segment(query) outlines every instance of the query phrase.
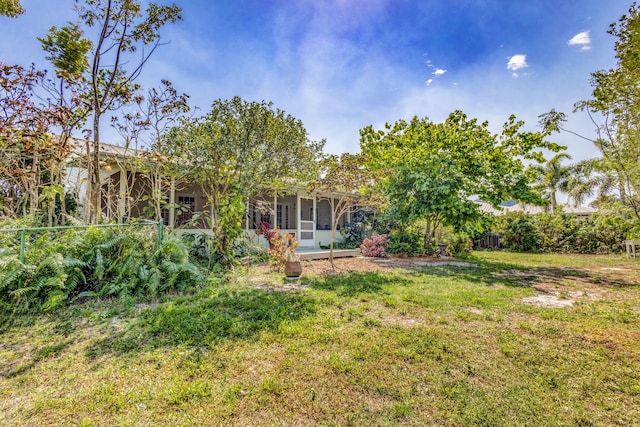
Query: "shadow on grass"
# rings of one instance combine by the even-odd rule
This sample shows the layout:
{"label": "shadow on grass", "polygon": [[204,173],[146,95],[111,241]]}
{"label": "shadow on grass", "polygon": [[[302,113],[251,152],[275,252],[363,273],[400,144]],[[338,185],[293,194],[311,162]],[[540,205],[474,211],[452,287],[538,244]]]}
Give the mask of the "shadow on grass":
{"label": "shadow on grass", "polygon": [[223,289],[211,295],[201,294],[180,298],[145,310],[121,331],[115,331],[89,348],[86,355],[90,358],[95,358],[108,353],[126,353],[140,350],[171,346],[184,346],[198,348],[212,348],[226,340],[246,340],[251,339],[263,331],[277,331],[281,322],[299,319],[316,312],[316,304],[313,299],[299,294],[286,292],[271,292],[253,289],[232,290]]}
{"label": "shadow on grass", "polygon": [[639,286],[638,282],[626,278],[605,276],[600,272],[574,268],[552,266],[546,267],[529,267],[514,263],[508,263],[477,259],[472,257],[464,260],[476,265],[473,267],[463,267],[452,265],[423,266],[414,273],[423,276],[435,276],[439,277],[448,276],[488,286],[501,285],[513,287],[531,287],[541,282],[560,285],[567,279],[586,282],[596,286],[611,287],[630,287]]}
{"label": "shadow on grass", "polygon": [[361,294],[373,293],[382,294],[388,293],[382,286],[391,284],[396,285],[408,284],[410,282],[398,275],[385,275],[375,272],[357,273],[344,273],[333,275],[322,276],[308,280],[306,283],[312,288],[316,289],[336,292],[339,296],[352,297]]}
{"label": "shadow on grass", "polygon": [[[524,270],[521,265],[488,261],[473,259],[466,259],[472,266],[440,265],[424,265],[414,269],[411,275],[423,277],[432,277],[437,278],[448,277],[484,285],[489,286],[502,285],[506,286],[527,287],[531,285],[529,282],[535,278],[535,273]],[[527,274],[512,274],[516,272],[525,273]]]}
{"label": "shadow on grass", "polygon": [[23,358],[16,363],[5,363],[5,361],[0,361],[0,378],[10,378],[18,376],[27,372],[36,366],[36,364],[49,357],[54,357],[62,352],[73,343],[73,340],[70,339],[50,344],[45,345],[35,350],[28,356]]}

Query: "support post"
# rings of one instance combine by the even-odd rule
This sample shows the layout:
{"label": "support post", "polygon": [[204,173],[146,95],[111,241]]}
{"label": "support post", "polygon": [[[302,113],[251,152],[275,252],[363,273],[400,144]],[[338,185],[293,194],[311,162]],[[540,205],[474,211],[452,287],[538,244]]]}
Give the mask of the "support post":
{"label": "support post", "polygon": [[19,259],[21,263],[24,263],[25,259],[25,254],[26,234],[26,230],[22,229],[20,233],[20,244]]}
{"label": "support post", "polygon": [[270,217],[271,228],[274,229],[277,227],[277,192],[274,192],[273,201],[273,208],[272,213],[273,213]]}
{"label": "support post", "polygon": [[172,177],[170,182],[169,205],[169,226],[173,229],[175,226],[175,203],[176,197],[175,199],[176,188],[175,177]]}
{"label": "support post", "polygon": [[157,226],[157,249],[159,250],[161,247],[163,239],[163,230],[164,226],[163,221],[158,221]]}
{"label": "support post", "polygon": [[296,190],[296,238],[299,242],[301,234],[301,212],[302,214],[301,205],[301,201],[300,192]]}
{"label": "support post", "polygon": [[128,180],[128,173],[124,168],[120,167],[119,193],[118,202],[118,224],[122,224],[126,213],[126,205],[128,196],[128,192],[127,190],[129,185]]}

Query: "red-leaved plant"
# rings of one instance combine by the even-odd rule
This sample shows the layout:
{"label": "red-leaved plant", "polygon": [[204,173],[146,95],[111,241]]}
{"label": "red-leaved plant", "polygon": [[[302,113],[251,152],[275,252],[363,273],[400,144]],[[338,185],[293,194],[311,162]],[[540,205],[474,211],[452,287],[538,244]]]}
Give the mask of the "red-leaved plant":
{"label": "red-leaved plant", "polygon": [[279,229],[277,226],[275,229],[271,229],[270,224],[269,222],[264,221],[259,224],[261,232],[268,242],[271,242],[274,237],[278,234],[279,234]]}

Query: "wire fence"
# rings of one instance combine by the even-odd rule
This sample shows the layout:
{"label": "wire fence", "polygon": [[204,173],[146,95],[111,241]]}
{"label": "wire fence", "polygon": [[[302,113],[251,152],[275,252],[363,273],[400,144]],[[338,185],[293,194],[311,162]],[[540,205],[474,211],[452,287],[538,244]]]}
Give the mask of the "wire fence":
{"label": "wire fence", "polygon": [[144,222],[125,224],[103,224],[91,225],[69,226],[39,227],[11,228],[0,228],[0,233],[17,233],[17,241],[19,238],[19,258],[21,263],[24,263],[25,259],[25,253],[27,249],[27,238],[30,233],[45,233],[63,230],[98,228],[115,228],[138,227],[156,227],[157,231],[156,242],[157,248],[161,247],[164,235],[164,225],[162,221],[156,222]]}

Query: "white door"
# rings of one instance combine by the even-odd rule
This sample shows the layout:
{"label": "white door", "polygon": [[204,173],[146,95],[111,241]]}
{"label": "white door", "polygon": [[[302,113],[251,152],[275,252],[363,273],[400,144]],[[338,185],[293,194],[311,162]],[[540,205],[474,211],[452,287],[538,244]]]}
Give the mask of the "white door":
{"label": "white door", "polygon": [[300,220],[300,224],[299,237],[298,241],[300,247],[315,247],[315,225],[314,221]]}
{"label": "white door", "polygon": [[315,247],[315,214],[314,210],[315,206],[314,200],[306,198],[300,197],[299,202],[300,203],[298,237],[299,247]]}

